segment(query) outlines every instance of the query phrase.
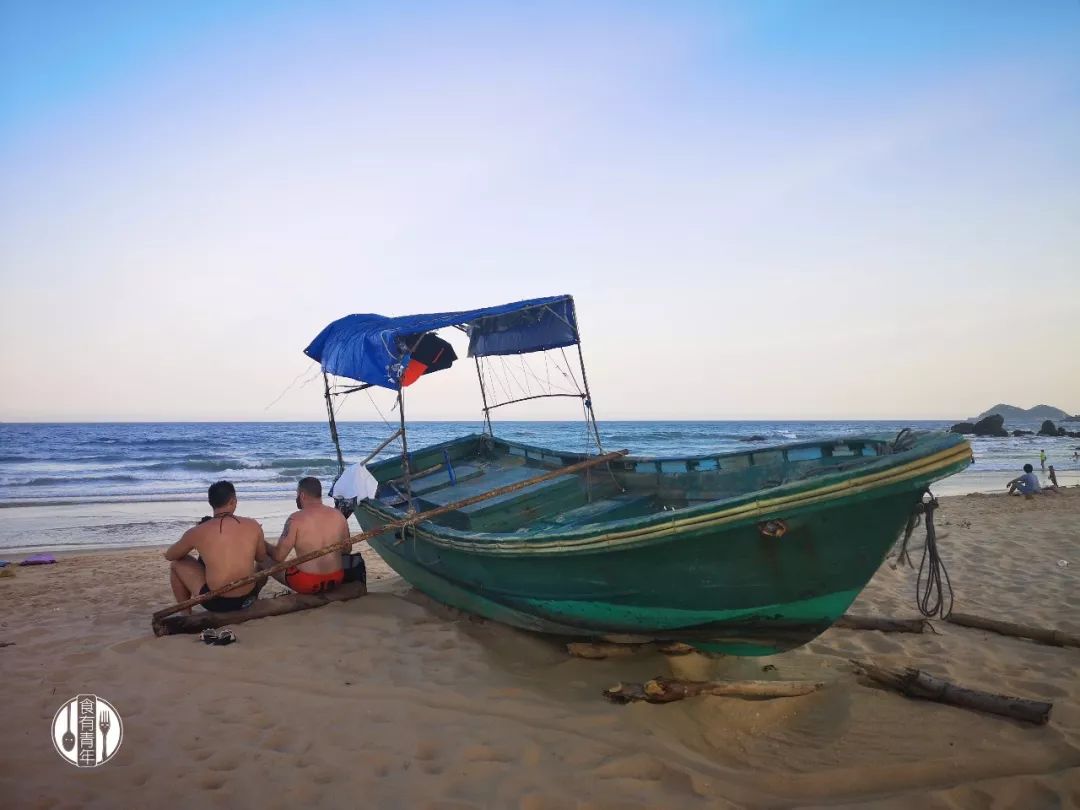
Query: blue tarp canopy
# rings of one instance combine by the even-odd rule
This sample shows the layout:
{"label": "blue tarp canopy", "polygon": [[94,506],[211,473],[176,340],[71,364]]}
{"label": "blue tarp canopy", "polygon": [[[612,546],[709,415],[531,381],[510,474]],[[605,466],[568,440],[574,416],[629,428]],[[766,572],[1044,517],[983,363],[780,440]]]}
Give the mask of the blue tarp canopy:
{"label": "blue tarp canopy", "polygon": [[328,373],[398,391],[402,371],[409,363],[409,348],[424,333],[451,326],[464,326],[470,338],[469,357],[528,353],[574,345],[579,339],[573,300],[570,295],[522,301],[504,305],[465,311],[390,317],[374,314],[352,314],[339,319],[326,326],[304,351]]}

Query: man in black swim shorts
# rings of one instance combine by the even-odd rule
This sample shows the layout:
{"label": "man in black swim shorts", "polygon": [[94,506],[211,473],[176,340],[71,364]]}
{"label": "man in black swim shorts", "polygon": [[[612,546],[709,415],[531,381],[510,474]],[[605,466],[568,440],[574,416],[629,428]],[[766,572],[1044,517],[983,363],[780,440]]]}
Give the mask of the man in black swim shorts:
{"label": "man in black swim shorts", "polygon": [[[208,499],[214,514],[188,531],[165,552],[165,558],[170,561],[170,580],[175,597],[181,602],[196,594],[204,594],[254,573],[256,560],[266,558],[265,542],[262,528],[256,520],[235,515],[237,499],[233,483],[219,480],[208,489]],[[219,612],[240,610],[249,606],[257,597],[259,586],[249,584],[230,590],[202,604],[204,608]],[[192,556],[191,552],[198,552],[198,558]]]}

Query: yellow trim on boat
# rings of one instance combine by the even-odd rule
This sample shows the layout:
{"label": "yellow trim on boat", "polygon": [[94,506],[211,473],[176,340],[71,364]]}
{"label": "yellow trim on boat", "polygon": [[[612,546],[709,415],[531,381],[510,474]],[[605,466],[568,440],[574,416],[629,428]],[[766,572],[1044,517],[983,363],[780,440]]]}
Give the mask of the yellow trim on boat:
{"label": "yellow trim on boat", "polygon": [[639,540],[657,534],[674,534],[690,528],[710,527],[763,515],[780,507],[799,507],[834,499],[897,483],[948,468],[972,457],[972,450],[967,441],[931,455],[917,459],[895,468],[840,482],[816,489],[775,498],[750,502],[723,511],[674,520],[666,523],[572,540],[531,541],[526,539],[509,539],[486,543],[446,538],[421,529],[416,532],[434,544],[451,548],[488,553],[513,552],[524,548],[536,553],[556,552],[568,549],[581,549],[629,539]]}

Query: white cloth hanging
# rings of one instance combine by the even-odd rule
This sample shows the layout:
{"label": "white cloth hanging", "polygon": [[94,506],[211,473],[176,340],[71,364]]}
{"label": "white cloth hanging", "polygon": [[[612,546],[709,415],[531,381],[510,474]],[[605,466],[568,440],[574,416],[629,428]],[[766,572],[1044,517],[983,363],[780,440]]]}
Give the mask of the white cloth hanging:
{"label": "white cloth hanging", "polygon": [[355,463],[346,468],[331,489],[331,497],[361,500],[374,497],[378,487],[378,482],[362,463]]}

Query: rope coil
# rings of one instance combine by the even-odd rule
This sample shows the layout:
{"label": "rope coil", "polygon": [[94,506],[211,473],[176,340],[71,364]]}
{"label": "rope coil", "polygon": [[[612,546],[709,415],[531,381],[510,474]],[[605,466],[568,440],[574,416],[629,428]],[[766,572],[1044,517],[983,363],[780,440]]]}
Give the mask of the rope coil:
{"label": "rope coil", "polygon": [[915,530],[921,523],[925,523],[926,536],[916,581],[916,604],[921,614],[928,618],[938,617],[945,619],[952,613],[954,596],[950,578],[938,551],[936,529],[934,523],[934,512],[940,504],[928,489],[924,495],[930,497],[916,504],[909,518],[898,555],[899,559],[914,568],[908,549],[908,544]]}

